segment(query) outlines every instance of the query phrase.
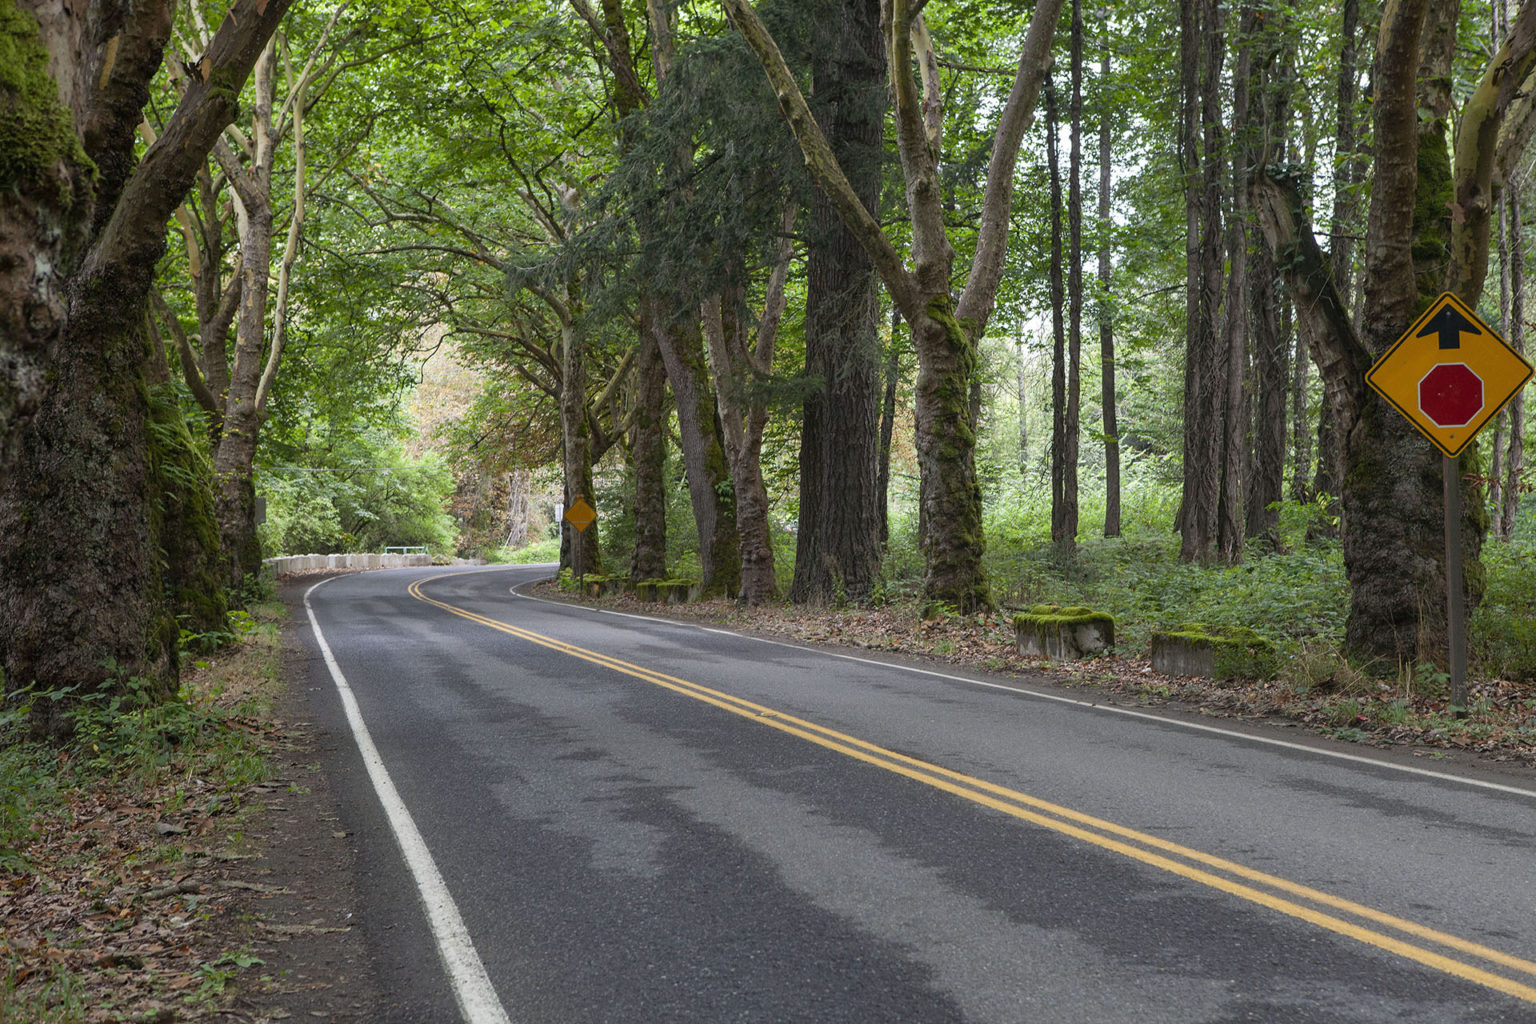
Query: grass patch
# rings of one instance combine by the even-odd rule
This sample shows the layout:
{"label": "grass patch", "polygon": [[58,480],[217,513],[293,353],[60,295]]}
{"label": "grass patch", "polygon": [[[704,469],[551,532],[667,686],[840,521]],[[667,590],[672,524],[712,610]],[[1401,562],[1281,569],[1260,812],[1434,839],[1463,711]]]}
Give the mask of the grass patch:
{"label": "grass patch", "polygon": [[549,538],[535,541],[517,549],[502,547],[491,554],[488,561],[494,564],[538,564],[559,561],[561,542],[559,538]]}

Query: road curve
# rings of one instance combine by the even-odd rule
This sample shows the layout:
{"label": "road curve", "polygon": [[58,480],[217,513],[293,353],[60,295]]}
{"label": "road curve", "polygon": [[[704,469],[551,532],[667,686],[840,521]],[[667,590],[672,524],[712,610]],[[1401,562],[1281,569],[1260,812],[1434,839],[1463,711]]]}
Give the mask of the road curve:
{"label": "road curve", "polygon": [[[1536,784],[1490,788],[1031,695],[706,629],[537,601],[513,591],[549,570],[519,567],[488,570],[399,570],[337,577],[309,592],[311,705],[339,742],[329,768],[359,848],[361,922],[396,1021],[631,1022],[1434,1022],[1536,1022]],[[467,990],[442,902],[449,904],[486,991]],[[420,895],[420,855],[402,854],[403,813],[444,890]],[[381,771],[399,809],[378,795]]]}

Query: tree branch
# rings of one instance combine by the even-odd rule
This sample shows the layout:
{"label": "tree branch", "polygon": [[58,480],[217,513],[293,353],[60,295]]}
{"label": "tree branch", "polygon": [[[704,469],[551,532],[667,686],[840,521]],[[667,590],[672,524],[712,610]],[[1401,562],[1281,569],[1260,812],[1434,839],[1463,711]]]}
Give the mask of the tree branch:
{"label": "tree branch", "polygon": [[1033,112],[1043,80],[1051,65],[1051,43],[1059,17],[1062,0],[1039,0],[1033,13],[1010,94],[996,130],[983,201],[982,219],[967,285],[956,310],[960,319],[971,321],[976,337],[983,332],[993,310],[1007,248],[1014,174],[1022,140],[1032,120]]}
{"label": "tree branch", "polygon": [[197,402],[218,423],[222,421],[222,407],[207,385],[197,366],[189,339],[179,319],[166,302],[162,293],[156,288],[151,294],[156,316],[176,342],[181,366],[186,384]]}
{"label": "tree branch", "polygon": [[199,167],[223,128],[232,122],[238,110],[239,93],[271,35],[290,5],[291,0],[235,0],[195,71],[169,124],[129,177],[107,223],[81,267],[86,276],[95,277],[114,265],[156,262],[152,255],[163,245],[163,227],[191,187]]}

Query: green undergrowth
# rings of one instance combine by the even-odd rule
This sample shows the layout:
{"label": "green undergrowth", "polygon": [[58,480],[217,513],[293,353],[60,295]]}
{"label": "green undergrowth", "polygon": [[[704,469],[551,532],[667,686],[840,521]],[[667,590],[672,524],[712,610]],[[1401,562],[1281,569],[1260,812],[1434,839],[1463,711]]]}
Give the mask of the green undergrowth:
{"label": "green undergrowth", "polygon": [[498,564],[539,564],[559,561],[561,541],[558,537],[537,541],[516,549],[503,547],[499,549],[488,560]]}
{"label": "green undergrowth", "polygon": [[1019,543],[1007,537],[992,538],[993,583],[1005,606],[1021,608],[1038,604],[1085,605],[1114,616],[1120,650],[1131,656],[1144,656],[1152,633],[1193,621],[1215,625],[1252,628],[1285,652],[1310,644],[1338,645],[1342,638],[1348,606],[1348,587],[1337,545],[1302,545],[1284,553],[1249,558],[1237,566],[1205,566],[1180,562],[1177,536],[1143,529],[1119,538],[1088,538],[1070,556],[1049,545]]}

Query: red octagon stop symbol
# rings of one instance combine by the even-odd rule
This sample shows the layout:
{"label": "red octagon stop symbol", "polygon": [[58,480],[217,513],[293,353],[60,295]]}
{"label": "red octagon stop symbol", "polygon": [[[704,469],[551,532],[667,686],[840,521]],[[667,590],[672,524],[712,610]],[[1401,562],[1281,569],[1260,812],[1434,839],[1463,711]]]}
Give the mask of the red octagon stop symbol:
{"label": "red octagon stop symbol", "polygon": [[1419,382],[1419,405],[1422,412],[1439,427],[1457,427],[1466,425],[1480,413],[1484,405],[1484,391],[1482,379],[1463,363],[1447,363],[1434,366]]}

